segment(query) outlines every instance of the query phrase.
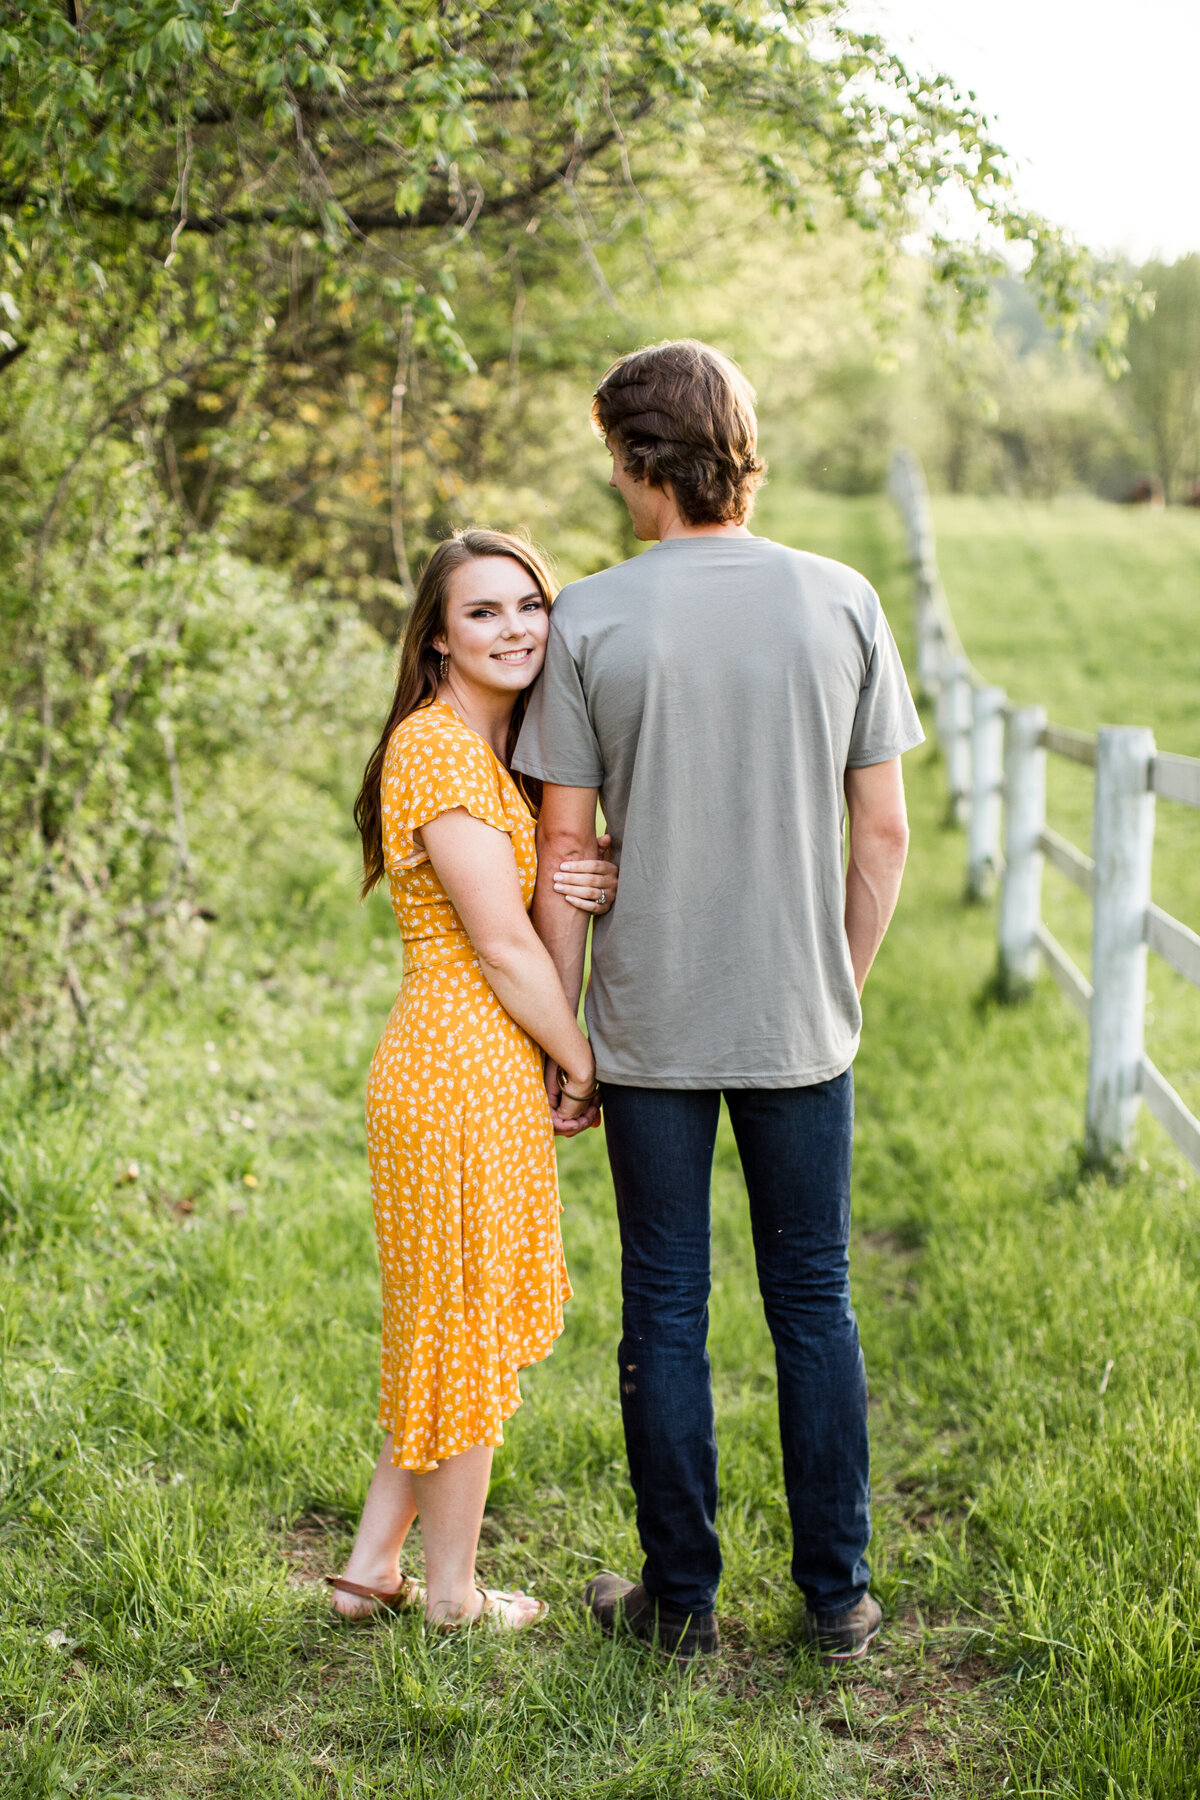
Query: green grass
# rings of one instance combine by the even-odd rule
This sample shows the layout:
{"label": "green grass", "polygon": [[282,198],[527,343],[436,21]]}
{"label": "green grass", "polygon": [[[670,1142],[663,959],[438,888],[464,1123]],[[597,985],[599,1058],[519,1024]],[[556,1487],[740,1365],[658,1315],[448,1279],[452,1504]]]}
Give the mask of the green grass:
{"label": "green grass", "polygon": [[[1015,704],[1044,704],[1053,720],[1088,731],[1100,724],[1150,725],[1162,750],[1200,757],[1200,515],[1180,508],[1157,512],[1077,498],[1048,503],[942,497],[934,505],[940,562],[951,606],[968,652],[984,676],[1006,688]],[[1150,959],[1147,1048],[1193,1109],[1200,1110],[1200,1004],[1194,990],[1154,956]],[[1196,929],[1200,929],[1200,842],[1195,811],[1161,800],[1157,805],[1153,883],[1155,901]],[[1092,772],[1052,756],[1047,769],[1050,822],[1082,848],[1091,846]],[[1086,973],[1090,964],[1090,904],[1052,868],[1045,872],[1046,919]]]}
{"label": "green grass", "polygon": [[[397,958],[385,908],[354,909],[350,859],[327,872],[315,909],[278,933],[268,981],[234,941],[87,1093],[33,1095],[16,1080],[0,1097],[0,1344],[4,1360],[0,1429],[0,1788],[6,1796],[447,1796],[646,1800],[847,1800],[853,1795],[1077,1795],[1096,1800],[1181,1800],[1200,1794],[1197,1359],[1199,1186],[1149,1123],[1126,1181],[1113,1186],[1079,1172],[1085,1034],[1045,983],[1022,1008],[991,1004],[992,912],[962,905],[963,838],[945,826],[941,766],[928,747],[908,759],[914,850],[900,910],[870,986],[858,1081],[855,1282],[873,1397],[877,1587],[893,1617],[883,1649],[861,1673],[829,1680],[796,1650],[769,1345],[756,1295],[743,1194],[728,1129],[717,1146],[712,1352],[717,1376],[727,1571],[720,1602],[728,1646],[716,1669],[685,1674],[591,1635],[577,1593],[595,1566],[637,1563],[616,1396],[617,1242],[602,1144],[596,1134],[562,1149],[564,1228],[576,1294],[556,1355],[522,1379],[526,1398],[498,1458],[481,1566],[496,1581],[523,1579],[553,1603],[546,1627],[511,1644],[485,1634],[427,1641],[414,1621],[336,1626],[317,1579],[344,1556],[374,1457],[378,1298],[360,1119],[364,1068],[392,994]],[[907,637],[899,531],[881,501],[785,500],[769,489],[762,527],[866,567]]]}

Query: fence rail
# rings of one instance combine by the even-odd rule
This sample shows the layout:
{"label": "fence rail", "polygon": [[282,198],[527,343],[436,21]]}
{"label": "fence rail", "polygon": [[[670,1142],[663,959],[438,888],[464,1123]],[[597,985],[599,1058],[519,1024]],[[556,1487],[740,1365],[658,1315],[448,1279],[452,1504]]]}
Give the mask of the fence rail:
{"label": "fence rail", "polygon": [[1200,809],[1200,760],[1168,753],[1161,753],[1155,758],[1151,773],[1152,784],[1155,792],[1162,797]]}
{"label": "fence rail", "polygon": [[1097,755],[1097,740],[1094,734],[1086,733],[1073,728],[1048,723],[1041,736],[1042,744],[1048,751],[1091,768],[1095,768]]}
{"label": "fence rail", "polygon": [[1067,999],[1085,1019],[1089,1018],[1093,992],[1092,985],[1045,925],[1039,922],[1035,930],[1035,941],[1052,975]]}
{"label": "fence rail", "polygon": [[[1103,727],[1093,734],[1050,722],[1041,707],[1015,707],[971,665],[957,634],[937,568],[935,535],[923,470],[914,454],[903,449],[894,456],[889,485],[905,524],[913,573],[918,686],[934,705],[937,739],[943,755],[952,815],[967,828],[967,891],[980,899],[998,882],[998,962],[1001,984],[1012,994],[1030,985],[1042,963],[1089,1026],[1089,1067],[1084,1136],[1091,1159],[1106,1162],[1127,1148],[1141,1102],[1200,1173],[1200,1122],[1144,1051],[1147,955],[1151,949],[1182,977],[1200,988],[1200,935],[1151,902],[1150,885],[1156,798],[1200,808],[1200,759],[1157,751],[1152,732],[1142,727]],[[1063,757],[1095,771],[1091,857],[1050,827],[1046,820],[1046,755]],[[1047,861],[1092,901],[1092,981],[1087,979],[1041,917],[1042,872]]]}
{"label": "fence rail", "polygon": [[1200,988],[1200,936],[1152,903],[1147,910],[1146,925],[1146,940],[1149,946],[1178,973],[1194,985]]}
{"label": "fence rail", "polygon": [[1074,885],[1090,899],[1094,896],[1094,859],[1079,850],[1071,843],[1049,827],[1044,827],[1039,834],[1038,844],[1046,858]]}

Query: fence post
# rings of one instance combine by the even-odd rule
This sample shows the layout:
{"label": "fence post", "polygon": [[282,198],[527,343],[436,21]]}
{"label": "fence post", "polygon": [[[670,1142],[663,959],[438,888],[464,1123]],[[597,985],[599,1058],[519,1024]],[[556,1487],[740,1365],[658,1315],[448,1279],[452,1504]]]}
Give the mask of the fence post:
{"label": "fence post", "polygon": [[958,654],[949,657],[943,671],[937,706],[938,734],[945,763],[951,816],[960,824],[967,818],[971,785],[970,761],[971,690],[966,659]]}
{"label": "fence post", "polygon": [[927,699],[937,700],[941,684],[941,636],[933,594],[924,573],[918,572],[916,577],[915,592],[917,643],[917,669],[918,687]]}
{"label": "fence post", "polygon": [[1006,736],[1004,784],[1005,814],[1004,843],[1005,862],[998,922],[999,977],[1002,990],[1015,997],[1031,985],[1037,974],[1037,930],[1040,923],[1043,858],[1037,843],[1045,823],[1046,753],[1039,742],[1047,717],[1044,707],[1019,708],[1009,713]]}
{"label": "fence post", "polygon": [[983,899],[1000,866],[1001,793],[1003,774],[1005,691],[997,687],[982,687],[972,691],[971,768],[971,787],[969,820],[967,892],[971,899]]}
{"label": "fence post", "polygon": [[1092,850],[1095,861],[1092,949],[1092,996],[1085,1150],[1090,1161],[1103,1164],[1127,1149],[1139,1103],[1139,1067],[1143,1051],[1147,953],[1144,920],[1149,905],[1156,802],[1148,781],[1156,745],[1152,731],[1143,727],[1102,727],[1097,734]]}

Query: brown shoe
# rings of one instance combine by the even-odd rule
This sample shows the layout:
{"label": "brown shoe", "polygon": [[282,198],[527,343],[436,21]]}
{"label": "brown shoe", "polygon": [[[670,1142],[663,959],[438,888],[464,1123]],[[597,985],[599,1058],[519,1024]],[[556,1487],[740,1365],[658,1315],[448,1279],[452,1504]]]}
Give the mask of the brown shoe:
{"label": "brown shoe", "polygon": [[851,1608],[837,1615],[806,1614],[803,1629],[804,1638],[826,1664],[837,1665],[863,1657],[884,1622],[882,1608],[870,1594],[866,1594]]}
{"label": "brown shoe", "polygon": [[612,1573],[605,1572],[590,1580],[585,1589],[585,1599],[592,1615],[606,1635],[613,1635],[620,1625],[639,1641],[681,1660],[690,1660],[696,1656],[715,1654],[719,1648],[719,1634],[715,1613],[697,1614],[688,1612],[667,1601],[653,1599],[641,1584],[634,1584]]}

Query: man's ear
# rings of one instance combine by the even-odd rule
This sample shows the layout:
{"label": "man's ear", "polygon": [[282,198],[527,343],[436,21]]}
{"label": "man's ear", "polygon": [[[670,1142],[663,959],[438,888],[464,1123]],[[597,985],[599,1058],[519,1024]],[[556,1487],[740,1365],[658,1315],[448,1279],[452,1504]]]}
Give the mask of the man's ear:
{"label": "man's ear", "polygon": [[629,468],[618,439],[610,433],[604,440],[606,449],[612,457],[614,466],[619,468],[629,479],[643,482],[646,478],[635,476]]}

